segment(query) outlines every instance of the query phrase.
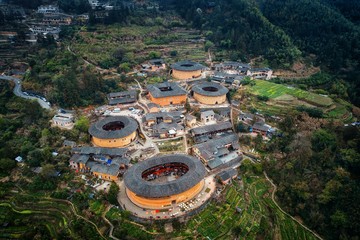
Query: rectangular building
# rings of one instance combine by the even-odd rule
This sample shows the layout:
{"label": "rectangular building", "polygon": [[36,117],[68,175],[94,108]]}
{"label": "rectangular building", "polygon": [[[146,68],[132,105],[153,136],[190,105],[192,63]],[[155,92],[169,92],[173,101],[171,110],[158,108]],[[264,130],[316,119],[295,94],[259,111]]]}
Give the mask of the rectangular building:
{"label": "rectangular building", "polygon": [[109,93],[107,96],[109,103],[109,105],[126,104],[133,103],[137,101],[137,92],[134,90],[130,90],[132,91],[125,91],[121,92]]}

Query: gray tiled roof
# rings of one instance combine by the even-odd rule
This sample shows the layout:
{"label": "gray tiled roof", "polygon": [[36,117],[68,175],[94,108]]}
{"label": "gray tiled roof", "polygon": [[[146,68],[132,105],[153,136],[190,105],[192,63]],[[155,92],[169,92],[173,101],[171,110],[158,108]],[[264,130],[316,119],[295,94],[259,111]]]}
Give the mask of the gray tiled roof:
{"label": "gray tiled roof", "polygon": [[253,68],[251,69],[250,70],[251,73],[256,72],[267,72],[272,70],[269,68]]}
{"label": "gray tiled roof", "polygon": [[214,117],[215,114],[213,110],[207,110],[202,112],[201,113],[201,118],[213,115]]}
{"label": "gray tiled roof", "polygon": [[[181,86],[174,82],[165,82],[161,83],[149,85],[148,84],[147,88],[152,97],[156,98],[167,97],[185,95],[187,93]],[[160,90],[163,89],[166,88],[170,90],[164,91]]]}
{"label": "gray tiled roof", "polygon": [[181,71],[193,71],[200,70],[205,68],[206,67],[201,64],[196,62],[186,60],[184,61],[180,61],[171,65],[171,68],[174,69]]}
{"label": "gray tiled roof", "polygon": [[149,63],[153,65],[161,65],[165,63],[166,62],[162,59],[153,59],[149,60]]}
{"label": "gray tiled roof", "polygon": [[[225,87],[219,84],[212,82],[202,82],[204,83],[197,84],[192,87],[192,91],[201,95],[208,96],[221,96],[227,94],[229,90]],[[207,88],[213,88],[217,90],[215,91],[209,91],[205,89]]]}
{"label": "gray tiled roof", "polygon": [[64,140],[63,145],[66,146],[75,147],[76,146],[76,142],[68,140]]}
{"label": "gray tiled roof", "polygon": [[271,126],[268,125],[263,122],[256,122],[252,127],[252,128],[257,130],[266,132],[267,131],[271,129]]}
{"label": "gray tiled roof", "polygon": [[125,91],[121,92],[109,93],[107,96],[110,105],[121,104],[123,104],[135,102],[137,101],[137,94],[135,90],[131,90],[133,91]]}
{"label": "gray tiled roof", "polygon": [[116,157],[112,159],[112,164],[116,164],[120,166],[121,164],[128,165],[129,165],[130,161],[128,158],[120,157]]}
{"label": "gray tiled roof", "polygon": [[226,170],[225,170],[221,172],[217,175],[220,179],[221,181],[225,181],[231,179],[236,176],[237,176],[238,173],[236,169],[231,168]]}
{"label": "gray tiled roof", "polygon": [[172,112],[163,112],[151,113],[147,113],[145,116],[145,121],[154,120],[158,119],[156,118],[161,118],[165,119],[166,118],[170,118],[176,121],[176,120],[181,118],[180,116],[184,114],[180,111],[174,111]]}
{"label": "gray tiled roof", "polygon": [[206,142],[194,145],[193,148],[195,148],[199,150],[201,156],[207,160],[207,161],[212,160],[220,156],[221,156],[229,154],[229,150],[223,146],[231,144],[234,149],[239,149],[238,138],[236,134],[231,134],[226,136],[220,138],[209,140]]}
{"label": "gray tiled roof", "polygon": [[194,128],[190,130],[193,135],[198,135],[207,134],[215,132],[224,131],[232,129],[232,126],[230,122],[221,122],[223,123],[214,124],[200,127],[196,128]]}
{"label": "gray tiled roof", "polygon": [[[167,155],[157,156],[144,161],[137,164],[133,166],[126,172],[124,176],[125,186],[137,195],[150,198],[165,197],[181,193],[193,187],[201,181],[204,177],[206,173],[205,169],[202,163],[197,159],[193,157],[186,155],[178,154],[173,155]],[[142,178],[142,173],[149,168],[167,163],[171,163],[173,162],[182,163],[187,165],[189,167],[189,171],[185,174],[177,179],[173,181],[159,183],[151,181],[147,181]]]}
{"label": "gray tiled roof", "polygon": [[215,65],[215,67],[225,67],[242,68],[249,69],[251,65],[239,62],[227,61],[225,61],[225,62],[218,64]]}
{"label": "gray tiled roof", "polygon": [[187,121],[191,121],[195,119],[196,119],[196,117],[192,115],[188,114],[187,113],[185,117]]}
{"label": "gray tiled roof", "polygon": [[89,159],[89,156],[88,155],[74,154],[70,159],[70,161],[78,163],[82,163],[86,164]]}
{"label": "gray tiled roof", "polygon": [[208,165],[210,169],[214,169],[221,166],[221,165],[226,164],[234,160],[240,159],[240,157],[236,152],[232,152],[227,155],[222,157],[218,157],[213,160],[210,161],[206,164]]}
{"label": "gray tiled roof", "polygon": [[149,109],[155,107],[159,108],[159,105],[151,102],[152,103],[148,103],[147,106]]}
{"label": "gray tiled roof", "polygon": [[[128,136],[134,132],[135,132],[138,127],[138,123],[133,119],[129,117],[123,116],[119,116],[115,117],[108,117],[101,120],[90,126],[89,131],[90,134],[98,138],[105,139],[115,139],[124,137]],[[103,126],[112,122],[121,122],[125,125],[122,129],[113,131],[107,131],[103,129]]]}
{"label": "gray tiled roof", "polygon": [[162,122],[158,124],[156,124],[153,126],[153,130],[154,130],[160,133],[167,132],[172,129],[179,130],[184,130],[184,127],[179,124],[175,123],[166,123]]}
{"label": "gray tiled roof", "polygon": [[83,146],[85,147],[73,148],[72,151],[74,153],[89,155],[91,154],[96,155],[100,155],[119,156],[125,156],[128,151],[128,149],[126,148],[105,148],[97,147]]}
{"label": "gray tiled roof", "polygon": [[119,172],[119,166],[115,164],[108,165],[106,164],[97,163],[90,167],[92,172],[97,172],[110,175],[113,176],[117,176]]}

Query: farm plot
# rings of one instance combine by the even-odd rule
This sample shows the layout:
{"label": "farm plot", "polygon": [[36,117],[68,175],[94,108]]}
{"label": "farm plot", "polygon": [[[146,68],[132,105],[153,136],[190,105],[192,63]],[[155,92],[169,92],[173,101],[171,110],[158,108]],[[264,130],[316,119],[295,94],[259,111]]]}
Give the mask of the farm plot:
{"label": "farm plot", "polygon": [[278,236],[282,239],[291,239],[312,240],[317,238],[278,209],[270,197],[270,185],[263,176],[249,176],[243,175],[243,187],[239,181],[233,181],[223,192],[224,199],[222,203],[213,202],[202,212],[189,221],[186,227],[187,231],[181,235],[190,237],[189,233],[195,233],[196,239],[254,239],[258,238],[267,239],[273,239]]}
{"label": "farm plot", "polygon": [[68,204],[59,200],[48,198],[39,198],[28,195],[19,195],[11,201],[2,201],[0,204],[0,223],[8,225],[6,227],[0,229],[0,239],[4,239],[31,238],[31,235],[40,231],[44,238],[55,239],[59,238],[61,236],[75,239],[79,237],[77,226],[81,225],[84,230],[88,231],[88,233],[101,239],[94,227],[83,220],[76,217]]}
{"label": "farm plot", "polygon": [[327,107],[332,106],[333,102],[331,98],[306,91],[297,88],[291,87],[262,80],[254,80],[255,85],[248,88],[249,93],[260,96],[266,96],[272,99],[277,98],[286,94],[292,96],[309,103],[316,106],[323,107]]}

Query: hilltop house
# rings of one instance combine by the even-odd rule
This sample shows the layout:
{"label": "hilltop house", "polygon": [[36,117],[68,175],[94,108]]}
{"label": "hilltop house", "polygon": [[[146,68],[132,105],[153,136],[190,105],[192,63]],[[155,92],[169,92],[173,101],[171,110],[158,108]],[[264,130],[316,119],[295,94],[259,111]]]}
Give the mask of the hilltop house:
{"label": "hilltop house", "polygon": [[72,22],[72,17],[68,15],[59,13],[58,14],[48,15],[44,16],[43,21],[44,24],[49,25],[61,26],[62,25],[70,25]]}
{"label": "hilltop house", "polygon": [[74,116],[70,113],[57,113],[52,119],[52,121],[53,125],[62,128],[72,128],[74,125]]}
{"label": "hilltop house", "polygon": [[59,7],[55,5],[42,5],[38,7],[37,12],[37,13],[44,14],[52,14],[59,13]]}
{"label": "hilltop house", "polygon": [[270,68],[252,68],[254,69],[249,69],[247,75],[251,77],[253,79],[264,79],[268,80],[271,79],[273,72]]}
{"label": "hilltop house", "polygon": [[151,67],[152,71],[160,70],[164,70],[166,69],[166,65],[164,60],[162,59],[153,59],[149,61],[149,63]]}
{"label": "hilltop house", "polygon": [[216,122],[215,118],[215,114],[213,110],[208,110],[200,113],[200,118],[202,123],[207,124]]}

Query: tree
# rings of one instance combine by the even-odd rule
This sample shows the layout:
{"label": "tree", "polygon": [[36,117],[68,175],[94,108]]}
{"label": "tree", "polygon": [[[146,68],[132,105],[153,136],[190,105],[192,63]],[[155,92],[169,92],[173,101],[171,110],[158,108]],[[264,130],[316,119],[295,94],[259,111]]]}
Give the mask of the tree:
{"label": "tree", "polygon": [[0,161],[0,176],[9,175],[10,175],[11,170],[16,167],[16,161],[8,158],[1,158]]}
{"label": "tree", "polygon": [[151,51],[148,56],[149,59],[156,59],[161,57],[161,53],[159,52]]}
{"label": "tree", "polygon": [[259,96],[261,95],[257,96],[257,97],[260,101],[264,101],[265,102],[269,100],[269,97],[267,96]]}
{"label": "tree", "polygon": [[191,107],[189,102],[187,98],[184,106],[184,107],[187,112],[190,112],[191,111]]}
{"label": "tree", "polygon": [[88,130],[90,125],[89,119],[84,116],[81,116],[75,123],[75,128],[84,133],[87,133]]}
{"label": "tree", "polygon": [[261,134],[257,134],[257,135],[254,141],[255,145],[255,149],[260,150],[262,148],[263,144],[263,138]]}
{"label": "tree", "polygon": [[109,202],[110,203],[114,205],[119,205],[117,198],[119,192],[119,188],[117,184],[114,182],[112,182],[108,193],[107,196],[107,198]]}
{"label": "tree", "polygon": [[210,49],[216,45],[212,42],[208,40],[209,41],[206,41],[204,46],[205,50],[206,53],[209,49]]}
{"label": "tree", "polygon": [[312,144],[312,147],[315,152],[320,152],[328,148],[331,150],[333,150],[336,146],[336,139],[335,135],[323,129],[320,129],[314,132],[311,140]]}
{"label": "tree", "polygon": [[170,50],[170,56],[173,57],[177,56],[178,52],[176,50],[172,50],[171,52]]}
{"label": "tree", "polygon": [[248,130],[246,126],[241,122],[238,122],[236,126],[236,131],[239,132],[243,132],[241,133],[248,132]]}
{"label": "tree", "polygon": [[119,69],[118,72],[123,72],[127,73],[131,71],[130,64],[126,62],[123,63],[119,65]]}

